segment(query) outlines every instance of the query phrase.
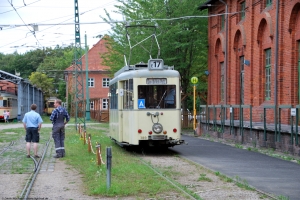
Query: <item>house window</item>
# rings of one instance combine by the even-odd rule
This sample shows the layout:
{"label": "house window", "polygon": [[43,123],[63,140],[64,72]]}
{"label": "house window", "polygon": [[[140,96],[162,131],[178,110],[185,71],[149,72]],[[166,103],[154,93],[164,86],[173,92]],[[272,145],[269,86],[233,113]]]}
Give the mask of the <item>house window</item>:
{"label": "house window", "polygon": [[266,49],[265,52],[265,100],[270,100],[271,98],[271,49]]}
{"label": "house window", "polygon": [[94,110],[94,101],[91,101],[90,104],[90,110]]}
{"label": "house window", "polygon": [[108,110],[108,99],[102,99],[102,109],[106,110],[107,108]]}
{"label": "house window", "polygon": [[221,30],[224,30],[225,24],[225,14],[222,14],[221,17]]}
{"label": "house window", "polygon": [[266,7],[273,5],[272,4],[272,0],[266,0]]}
{"label": "house window", "polygon": [[240,13],[241,11],[240,16],[240,20],[243,20],[245,17],[245,8],[246,4],[244,0],[243,2],[240,3]]}
{"label": "house window", "polygon": [[88,78],[88,87],[94,87],[94,78]]}
{"label": "house window", "polygon": [[108,78],[103,78],[102,81],[102,87],[109,87],[109,83],[110,79]]}
{"label": "house window", "polygon": [[225,84],[224,80],[225,82],[224,74],[225,76],[224,69],[225,71],[224,62],[223,62],[221,63],[220,64],[221,70],[220,85],[220,98],[221,96],[220,100],[223,101],[224,101],[225,97],[224,99],[225,93]]}

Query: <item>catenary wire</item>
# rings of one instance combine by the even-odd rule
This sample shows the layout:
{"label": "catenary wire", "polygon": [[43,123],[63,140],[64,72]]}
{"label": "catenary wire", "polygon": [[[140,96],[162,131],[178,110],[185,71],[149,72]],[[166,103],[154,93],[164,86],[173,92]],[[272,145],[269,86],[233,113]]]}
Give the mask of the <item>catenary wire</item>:
{"label": "catenary wire", "polygon": [[28,25],[26,25],[25,21],[24,21],[18,12],[15,8],[12,3],[9,2],[9,0],[7,0],[13,8],[17,14],[24,24],[24,26],[25,24],[28,29],[34,36],[38,43],[42,46],[38,39],[36,37],[35,32],[30,30],[28,27]]}
{"label": "catenary wire", "polygon": [[[10,10],[0,13],[0,14],[4,14],[15,10],[18,9],[28,6],[37,2],[41,1],[42,0],[38,0],[31,3],[27,4],[26,4],[23,6],[17,7],[19,8],[15,8],[11,10]],[[9,3],[12,5],[10,2]]]}

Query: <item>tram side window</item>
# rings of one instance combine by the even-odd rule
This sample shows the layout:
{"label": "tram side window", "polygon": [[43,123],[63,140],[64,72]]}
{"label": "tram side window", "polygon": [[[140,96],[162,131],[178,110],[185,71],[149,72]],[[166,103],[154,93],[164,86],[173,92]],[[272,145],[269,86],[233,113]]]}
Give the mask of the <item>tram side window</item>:
{"label": "tram side window", "polygon": [[[175,85],[139,85],[138,88],[138,102],[145,100],[144,101],[145,106],[144,108],[152,109],[163,108],[176,108],[176,89]],[[142,108],[144,107],[140,107],[138,104],[138,108]]]}
{"label": "tram side window", "polygon": [[13,104],[12,102],[13,107],[17,107],[18,105],[17,99],[14,99],[12,100]]}
{"label": "tram side window", "polygon": [[13,105],[12,106],[13,101],[12,103],[12,98],[8,98],[8,103],[7,107],[12,107]]}
{"label": "tram side window", "polygon": [[117,83],[116,83],[110,86],[110,102],[109,100],[110,105],[110,109],[117,109],[118,107],[118,95],[116,91],[117,91]]}
{"label": "tram side window", "polygon": [[123,108],[126,109],[133,109],[133,79],[128,79],[130,80],[124,81],[123,86]]}
{"label": "tram side window", "polygon": [[8,103],[7,100],[0,100],[0,107],[8,107]]}

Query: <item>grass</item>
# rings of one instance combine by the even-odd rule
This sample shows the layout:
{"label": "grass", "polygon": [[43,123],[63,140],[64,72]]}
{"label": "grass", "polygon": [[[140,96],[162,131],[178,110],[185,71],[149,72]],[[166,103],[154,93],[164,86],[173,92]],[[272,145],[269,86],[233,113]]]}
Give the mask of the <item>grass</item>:
{"label": "grass", "polygon": [[279,200],[289,200],[289,197],[283,196],[284,195],[280,195],[276,198]]}
{"label": "grass", "polygon": [[215,175],[219,177],[222,180],[226,182],[235,182],[235,185],[243,189],[247,190],[254,191],[254,190],[248,183],[245,179],[242,180],[239,176],[235,176],[234,179],[234,180],[230,178],[225,175],[224,175],[217,171],[216,173],[215,171]]}
{"label": "grass", "polygon": [[235,144],[235,147],[241,149],[243,149],[243,146],[240,144]]}
{"label": "grass", "polygon": [[199,176],[198,181],[201,181],[212,182],[212,180],[210,178],[206,177],[206,174],[200,174],[200,178]]}
{"label": "grass", "polygon": [[233,179],[230,178],[225,175],[224,175],[217,171],[216,173],[215,171],[215,175],[219,177],[222,181],[227,182],[233,182]]}
{"label": "grass", "polygon": [[[66,128],[66,138],[65,142],[66,152],[68,156],[64,158],[67,162],[80,172],[84,177],[84,181],[90,195],[97,195],[113,197],[118,196],[140,196],[141,193],[146,195],[148,197],[155,197],[160,194],[167,193],[176,191],[176,189],[155,173],[135,157],[115,144],[104,134],[105,130],[97,129],[92,129],[89,125],[87,128],[87,133],[91,134],[93,150],[95,147],[95,143],[98,142],[101,144],[102,153],[102,157],[105,163],[106,162],[105,155],[105,151],[106,147],[112,147],[112,158],[111,181],[111,186],[109,190],[107,190],[106,183],[106,165],[96,166],[96,155],[87,152],[87,145],[83,145],[83,141],[79,139],[79,135],[75,134],[75,129]],[[108,127],[104,123],[102,127]]]}
{"label": "grass", "polygon": [[[34,164],[32,160],[33,159],[26,158],[26,152],[25,141],[23,145],[23,143],[26,134],[24,129],[23,128],[19,128],[17,129],[1,130],[0,133],[0,144],[3,148],[7,146],[11,141],[15,141],[15,143],[5,152],[1,155],[1,160],[0,169],[1,171],[5,171],[7,173],[18,174],[31,173],[34,168]],[[50,136],[51,128],[42,128],[41,132],[40,133],[40,142],[38,147],[40,151],[38,152],[42,152],[43,145],[47,142]],[[33,148],[31,148],[31,155],[33,155]]]}

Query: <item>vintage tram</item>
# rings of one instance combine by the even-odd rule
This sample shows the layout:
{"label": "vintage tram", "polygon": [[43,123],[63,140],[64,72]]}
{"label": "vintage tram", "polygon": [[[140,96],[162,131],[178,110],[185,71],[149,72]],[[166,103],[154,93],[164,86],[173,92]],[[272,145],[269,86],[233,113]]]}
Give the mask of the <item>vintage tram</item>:
{"label": "vintage tram", "polygon": [[47,115],[51,115],[53,110],[55,109],[54,103],[57,98],[55,97],[51,97],[46,100],[45,111]]}
{"label": "vintage tram", "polygon": [[178,71],[174,70],[174,66],[166,66],[162,59],[151,59],[146,63],[141,63],[124,67],[118,71],[110,82],[110,88],[109,92],[110,102],[110,129],[109,134],[112,139],[122,146],[153,146],[170,147],[184,143],[181,139],[181,128],[180,75]]}
{"label": "vintage tram", "polygon": [[0,120],[4,120],[4,110],[5,112],[9,111],[10,114],[9,119],[9,120],[18,118],[17,117],[18,111],[18,106],[17,95],[10,93],[4,92],[0,92]]}

